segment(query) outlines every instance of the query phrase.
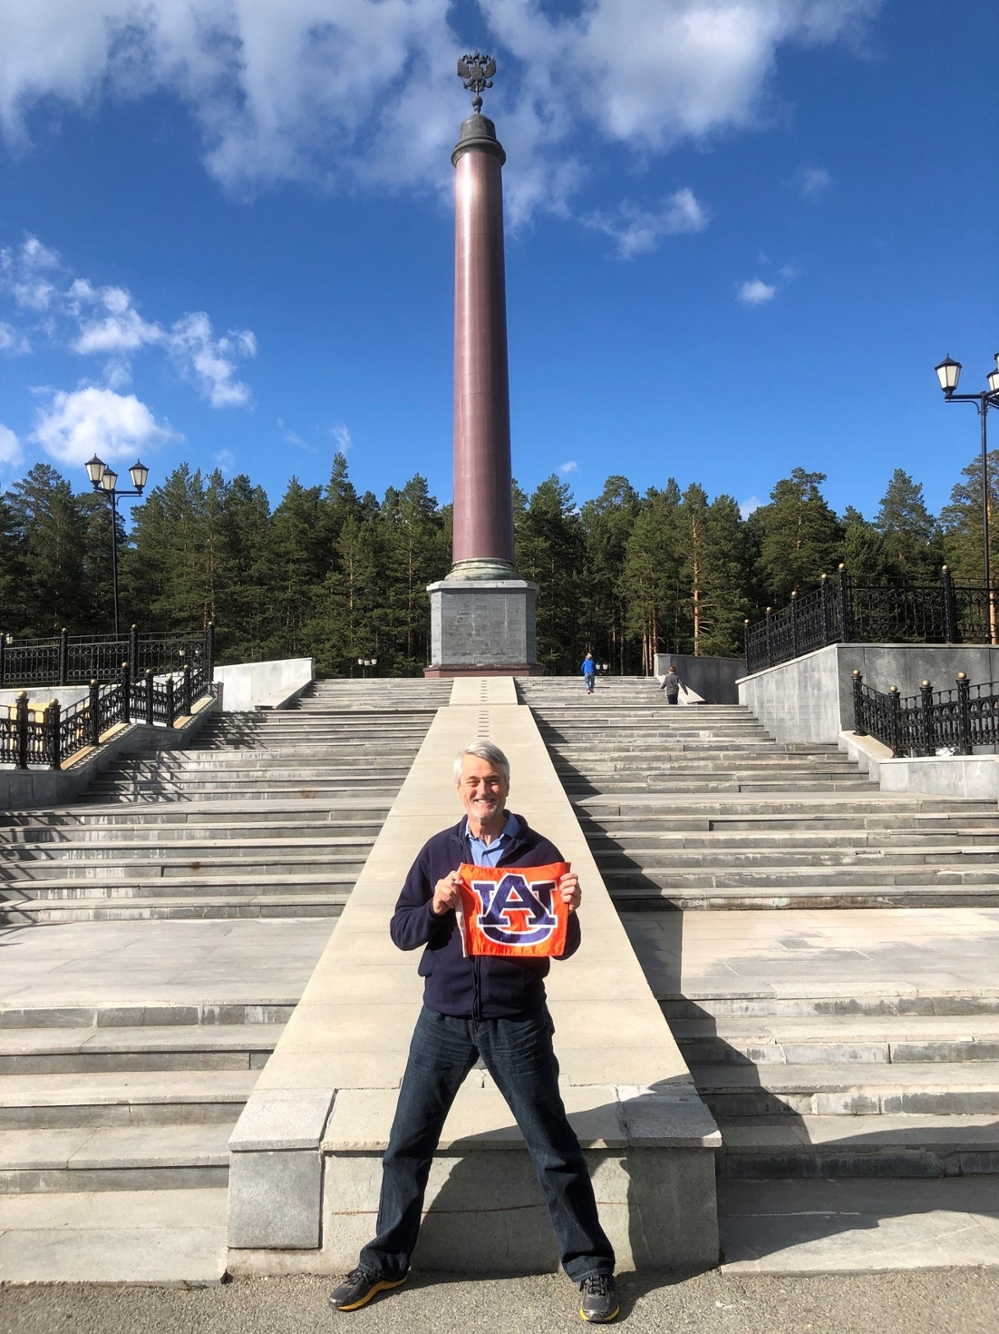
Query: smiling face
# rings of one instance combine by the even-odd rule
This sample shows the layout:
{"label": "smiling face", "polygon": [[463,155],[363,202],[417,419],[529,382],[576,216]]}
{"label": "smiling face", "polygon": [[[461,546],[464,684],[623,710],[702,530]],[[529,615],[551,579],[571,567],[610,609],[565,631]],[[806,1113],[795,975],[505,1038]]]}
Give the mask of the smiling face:
{"label": "smiling face", "polygon": [[509,784],[500,769],[481,757],[465,753],[462,757],[461,776],[457,786],[459,797],[468,816],[470,831],[477,836],[484,833],[491,838],[497,836],[502,830],[505,820],[505,805],[509,790]]}

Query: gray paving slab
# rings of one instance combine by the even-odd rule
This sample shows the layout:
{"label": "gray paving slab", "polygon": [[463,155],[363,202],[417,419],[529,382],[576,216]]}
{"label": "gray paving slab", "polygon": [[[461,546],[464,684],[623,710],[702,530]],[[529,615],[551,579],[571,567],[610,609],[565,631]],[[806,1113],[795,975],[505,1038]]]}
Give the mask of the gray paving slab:
{"label": "gray paving slab", "polygon": [[[125,1283],[194,1286],[221,1283],[226,1264],[225,1189],[37,1194],[0,1197],[0,1284]],[[5,1334],[18,1328],[9,1314],[8,1292],[3,1293],[0,1327]]]}
{"label": "gray paving slab", "polygon": [[994,1178],[963,1177],[944,1180],[831,1180],[742,1182],[718,1181],[719,1221],[725,1269],[733,1273],[854,1273],[951,1267],[972,1265],[999,1268],[999,1197]]}
{"label": "gray paving slab", "polygon": [[17,1005],[130,1004],[159,1000],[192,1002],[223,999],[247,1004],[276,999],[298,1000],[336,923],[330,919],[249,919],[238,920],[81,922],[0,929],[0,1007]]}
{"label": "gray paving slab", "polygon": [[622,912],[623,922],[649,981],[658,996],[805,995],[944,990],[959,991],[996,984],[999,974],[999,909],[944,908],[898,909],[785,910],[780,912],[733,911],[672,913]]}

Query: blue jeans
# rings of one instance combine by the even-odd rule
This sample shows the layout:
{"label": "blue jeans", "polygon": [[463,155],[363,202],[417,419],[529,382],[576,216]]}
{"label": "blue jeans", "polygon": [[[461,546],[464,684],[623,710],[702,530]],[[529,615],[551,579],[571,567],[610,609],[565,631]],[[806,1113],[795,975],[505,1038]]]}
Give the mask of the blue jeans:
{"label": "blue jeans", "polygon": [[562,1266],[576,1283],[596,1273],[614,1273],[614,1251],[600,1225],[587,1166],[575,1134],[566,1117],[558,1085],[558,1064],[552,1046],[553,1025],[546,1009],[526,1018],[479,1020],[452,1017],[424,1008],[416,1025],[383,1168],[376,1238],[361,1251],[360,1265],[386,1278],[401,1278],[408,1269],[418,1234],[427,1179],[446,1117],[460,1086],[480,1057],[510,1107],[530,1152],[556,1235]]}

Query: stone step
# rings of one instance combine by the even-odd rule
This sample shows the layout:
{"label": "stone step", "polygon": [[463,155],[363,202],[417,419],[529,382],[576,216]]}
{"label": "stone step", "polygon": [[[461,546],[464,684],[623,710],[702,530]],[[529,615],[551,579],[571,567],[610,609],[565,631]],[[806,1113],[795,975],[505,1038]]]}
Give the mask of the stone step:
{"label": "stone step", "polygon": [[[208,801],[212,800],[229,801],[236,799],[266,803],[270,809],[274,799],[289,795],[286,787],[278,790],[269,787],[247,788],[205,787],[188,789],[180,785],[173,786],[151,783],[135,787],[124,785],[119,789],[94,785],[79,798],[83,803],[106,804],[113,802],[141,804],[156,804],[165,801]],[[364,784],[341,786],[314,784],[301,789],[302,795],[313,798],[323,795],[335,796],[344,792],[352,792]],[[374,786],[367,790],[367,795],[394,796],[398,788]]]}
{"label": "stone step", "polygon": [[225,874],[224,863],[204,868],[203,874],[190,875],[193,865],[186,863],[152,863],[118,876],[116,864],[108,863],[106,869],[76,879],[68,876],[7,881],[0,891],[9,903],[17,904],[24,898],[55,901],[88,898],[195,896],[213,892],[230,896],[296,892],[312,889],[348,893],[356,881],[358,871],[343,867],[329,870],[322,859],[315,863],[306,860],[297,868],[287,859],[277,861],[270,869],[262,859],[249,867],[234,861],[237,874]]}
{"label": "stone step", "polygon": [[260,1070],[186,1070],[91,1073],[0,1075],[0,1124],[5,1134],[9,1129],[190,1124],[235,1122],[258,1077]]}
{"label": "stone step", "polygon": [[690,1067],[699,1094],[716,1117],[780,1116],[785,1114],[875,1118],[884,1115],[996,1115],[999,1111],[999,1062],[985,1062],[919,1063],[864,1065],[855,1062],[790,1064],[770,1063],[761,1070],[752,1065],[729,1063]]}
{"label": "stone step", "polygon": [[814,1014],[800,1017],[705,1017],[671,1021],[671,1028],[688,1064],[702,1065],[728,1062],[766,1066],[773,1064],[842,1063],[879,1064],[975,1062],[984,1061],[999,1062],[999,1016],[838,1016]]}
{"label": "stone step", "polygon": [[339,917],[350,893],[287,890],[248,894],[224,894],[205,892],[198,896],[186,897],[149,896],[41,900],[27,899],[0,903],[0,925],[46,924],[72,922],[141,920],[222,919],[260,917]]}
{"label": "stone step", "polygon": [[0,1075],[25,1074],[104,1073],[122,1071],[206,1070],[211,1069],[240,1070],[261,1069],[284,1028],[281,1023],[209,1025],[197,1024],[88,1028],[50,1027],[0,1027]]}
{"label": "stone step", "polygon": [[223,1188],[185,1190],[23,1193],[0,1196],[3,1279],[7,1284],[126,1283],[186,1288],[219,1285],[224,1279],[228,1257],[226,1223],[227,1190]]}
{"label": "stone step", "polygon": [[239,874],[248,869],[255,872],[284,876],[298,874],[322,876],[328,868],[330,882],[355,881],[366,860],[369,849],[324,849],[321,844],[303,840],[300,847],[267,845],[267,850],[225,843],[218,847],[198,845],[193,849],[184,845],[152,846],[143,850],[145,857],[120,853],[118,848],[87,847],[60,857],[57,848],[49,848],[44,856],[38,853],[18,856],[22,848],[9,849],[3,884],[20,887],[60,881],[84,884],[104,883],[112,886],[131,879],[173,880],[197,875],[203,878]]}
{"label": "stone step", "polygon": [[617,854],[638,860],[648,857],[662,858],[700,850],[743,855],[787,851],[792,853],[837,852],[870,855],[952,852],[966,847],[977,852],[999,851],[999,829],[956,827],[947,833],[939,829],[915,830],[801,830],[782,832],[729,832],[722,828],[706,832],[684,831],[624,831],[619,829],[589,834],[588,840],[595,855],[602,857]]}
{"label": "stone step", "polygon": [[252,1031],[259,1027],[275,1031],[290,1019],[298,997],[271,996],[252,1002],[204,1000],[197,1002],[165,1001],[152,997],[139,1003],[55,1004],[7,1004],[0,1008],[0,1039],[16,1036],[19,1030],[73,1029],[83,1031],[112,1030],[131,1031],[141,1041],[142,1031],[162,1029],[177,1033],[177,1042],[211,1041],[210,1033],[232,1027]]}
{"label": "stone step", "polygon": [[793,885],[748,887],[720,886],[713,889],[686,887],[663,888],[622,885],[608,888],[619,911],[714,911],[791,909],[948,908],[978,908],[999,906],[999,884],[939,885],[934,877],[924,884],[893,884]]}
{"label": "stone step", "polygon": [[147,825],[143,823],[82,825],[78,823],[64,826],[46,825],[0,829],[0,845],[10,850],[27,849],[91,848],[95,845],[139,850],[152,846],[217,845],[267,842],[272,845],[282,839],[312,841],[327,847],[368,848],[374,843],[382,821],[332,823],[328,821],[262,821],[256,822],[188,824],[156,822]]}
{"label": "stone step", "polygon": [[813,1178],[948,1178],[999,1173],[999,1124],[991,1114],[916,1115],[885,1115],[850,1118],[839,1115],[717,1117],[724,1147],[717,1159],[718,1176],[723,1179],[766,1180]]}
{"label": "stone step", "polygon": [[758,994],[737,991],[685,996],[659,994],[657,998],[671,1027],[675,1023],[707,1019],[727,1024],[733,1020],[752,1022],[780,1023],[813,1017],[828,1024],[831,1032],[837,1022],[869,1017],[881,1021],[899,1021],[906,1030],[913,1019],[934,1017],[959,1020],[973,1019],[977,1027],[985,1016],[999,1016],[999,987],[972,986],[960,991],[937,989],[930,985],[913,982],[905,990],[873,985],[869,992],[848,984],[819,996],[812,990],[797,992],[791,987],[778,993],[775,987]]}
{"label": "stone step", "polygon": [[228,1139],[238,1117],[238,1111],[220,1122],[99,1126],[64,1126],[56,1128],[5,1128],[0,1147],[0,1192],[7,1194],[89,1191],[132,1191],[221,1188],[228,1182]]}
{"label": "stone step", "polygon": [[351,827],[354,822],[380,827],[392,803],[392,796],[365,794],[360,797],[338,795],[330,799],[276,799],[263,812],[258,801],[193,801],[178,805],[166,803],[152,809],[130,810],[116,803],[8,812],[0,812],[0,830],[82,827],[90,830],[176,828],[208,829],[242,824],[252,826],[260,822],[265,828],[277,820],[283,826],[287,819],[302,821],[320,828],[331,822]]}
{"label": "stone step", "polygon": [[[974,854],[968,854],[967,861],[952,858],[934,863],[922,863],[915,855],[907,861],[900,857],[897,862],[883,858],[858,858],[838,864],[799,864],[805,860],[804,853],[796,866],[792,859],[757,857],[749,853],[743,859],[701,858],[698,865],[695,853],[686,865],[682,854],[677,854],[677,866],[633,868],[611,866],[603,868],[601,873],[612,895],[637,889],[690,890],[716,888],[784,891],[800,888],[863,886],[935,886],[939,888],[974,885],[999,887],[999,866],[992,857],[976,862]],[[739,870],[740,860],[745,869]]]}
{"label": "stone step", "polygon": [[673,883],[668,877],[694,870],[723,873],[740,867],[747,873],[785,873],[788,867],[798,867],[802,874],[818,868],[845,868],[854,871],[881,873],[882,868],[939,867],[951,870],[965,866],[988,866],[998,875],[997,857],[999,845],[985,842],[980,845],[941,846],[935,843],[922,847],[849,847],[843,848],[719,847],[713,843],[703,848],[662,848],[594,849],[595,859],[603,875],[637,871],[661,884]]}

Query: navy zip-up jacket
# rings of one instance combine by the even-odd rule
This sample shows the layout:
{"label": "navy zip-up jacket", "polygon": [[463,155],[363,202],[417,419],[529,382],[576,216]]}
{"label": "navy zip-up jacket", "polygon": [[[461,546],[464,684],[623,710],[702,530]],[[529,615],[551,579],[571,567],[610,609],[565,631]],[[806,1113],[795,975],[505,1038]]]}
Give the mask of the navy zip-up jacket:
{"label": "navy zip-up jacket", "polygon": [[[390,924],[391,939],[399,949],[410,950],[426,946],[417,971],[425,978],[424,1003],[429,1009],[455,1017],[485,1019],[517,1017],[534,1012],[545,1004],[544,980],[550,965],[548,957],[520,960],[489,956],[464,957],[454,910],[436,917],[431,908],[435,884],[465,863],[473,863],[465,817],[457,826],[442,831],[425,844],[408,874]],[[520,830],[500,857],[499,866],[542,866],[564,860],[555,845],[529,828],[524,817],[516,815]],[[577,912],[569,915],[566,945],[562,958],[567,958],[577,950],[581,939]]]}

